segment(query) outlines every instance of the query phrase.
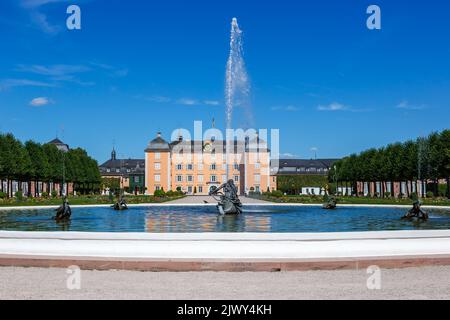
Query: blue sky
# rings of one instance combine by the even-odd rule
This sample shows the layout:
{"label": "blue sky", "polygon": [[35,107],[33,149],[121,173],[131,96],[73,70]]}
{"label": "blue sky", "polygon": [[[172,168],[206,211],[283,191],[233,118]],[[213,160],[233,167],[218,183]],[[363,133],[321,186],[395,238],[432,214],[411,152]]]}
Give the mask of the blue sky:
{"label": "blue sky", "polygon": [[[450,25],[448,21],[450,6],[447,1],[367,1],[357,0],[335,1],[180,1],[144,1],[92,0],[76,1],[48,0],[5,0],[0,2],[0,113],[0,131],[13,133],[22,140],[31,139],[42,142],[50,141],[56,134],[70,145],[83,147],[100,162],[108,159],[114,140],[119,154],[124,157],[142,157],[146,144],[161,130],[166,137],[177,127],[192,128],[194,120],[202,120],[208,125],[215,116],[217,127],[224,125],[224,76],[229,43],[229,30],[232,17],[237,17],[245,36],[245,58],[252,85],[251,97],[254,125],[258,128],[280,128],[281,152],[310,159],[315,147],[319,157],[338,157],[393,142],[405,140],[450,127]],[[66,9],[69,4],[78,4],[82,11],[82,31],[70,31],[65,27]],[[371,31],[366,28],[366,8],[371,4],[380,5],[382,12],[382,31]],[[234,125],[246,124],[247,120],[237,112]]]}

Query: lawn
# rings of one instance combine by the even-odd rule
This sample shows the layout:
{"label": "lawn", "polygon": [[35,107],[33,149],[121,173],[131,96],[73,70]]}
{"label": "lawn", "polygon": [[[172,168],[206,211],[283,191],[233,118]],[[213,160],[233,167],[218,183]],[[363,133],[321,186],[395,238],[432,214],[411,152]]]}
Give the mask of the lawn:
{"label": "lawn", "polygon": [[[382,198],[360,197],[337,197],[338,204],[358,204],[381,205],[411,205],[414,201],[410,199]],[[321,204],[325,202],[323,196],[311,196],[289,195],[284,195],[280,197],[277,197],[269,195],[262,195],[258,196],[252,196],[252,197],[268,201],[279,203],[293,203],[316,204]],[[422,205],[450,206],[450,200],[445,198],[429,198],[425,199],[421,199]]]}
{"label": "lawn", "polygon": [[[0,199],[0,207],[13,206],[40,206],[59,205],[63,202],[61,198],[25,198],[21,199],[12,198],[8,199]],[[116,201],[115,197],[112,201],[109,196],[91,195],[93,196],[83,196],[69,197],[69,203],[72,205],[87,205],[108,204],[112,204]],[[162,203],[173,200],[179,199],[184,197],[184,195],[175,195],[173,196],[165,196],[161,197],[149,196],[127,196],[125,197],[128,204],[155,203]]]}

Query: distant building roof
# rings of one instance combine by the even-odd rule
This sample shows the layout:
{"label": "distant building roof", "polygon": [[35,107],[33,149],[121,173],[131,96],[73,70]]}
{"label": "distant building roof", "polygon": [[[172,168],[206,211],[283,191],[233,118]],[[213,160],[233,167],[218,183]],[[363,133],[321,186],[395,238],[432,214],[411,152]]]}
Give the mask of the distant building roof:
{"label": "distant building roof", "polygon": [[164,152],[165,151],[170,151],[170,147],[168,142],[164,140],[161,136],[161,135],[160,131],[157,135],[157,137],[151,141],[145,151],[147,152],[150,151],[156,152],[160,151]]}
{"label": "distant building roof", "polygon": [[[148,147],[145,150],[145,152],[168,152],[177,148],[177,150],[183,150],[183,152],[190,152],[201,151],[208,142],[211,146],[211,151],[221,152],[225,153],[227,142],[224,140],[219,140],[211,139],[211,141],[195,140],[183,140],[182,137],[169,143],[161,137],[161,133],[158,133],[157,137],[149,143]],[[258,137],[253,138],[250,142],[249,139],[243,140],[239,140],[235,139],[232,143],[233,147],[230,151],[235,153],[243,151],[251,151],[270,152],[267,145],[267,142]]]}
{"label": "distant building roof", "polygon": [[111,153],[111,158],[104,163],[99,166],[99,170],[102,176],[118,176],[141,175],[145,174],[145,159],[116,159],[116,152],[114,149]]}
{"label": "distant building roof", "polygon": [[277,173],[279,175],[327,175],[330,169],[334,162],[338,161],[338,159],[309,159],[311,160],[303,159],[280,159],[278,168]]}
{"label": "distant building roof", "polygon": [[66,144],[59,139],[57,138],[56,138],[51,141],[47,143],[50,144],[52,144],[56,146],[59,150],[66,152],[70,150],[69,145]]}

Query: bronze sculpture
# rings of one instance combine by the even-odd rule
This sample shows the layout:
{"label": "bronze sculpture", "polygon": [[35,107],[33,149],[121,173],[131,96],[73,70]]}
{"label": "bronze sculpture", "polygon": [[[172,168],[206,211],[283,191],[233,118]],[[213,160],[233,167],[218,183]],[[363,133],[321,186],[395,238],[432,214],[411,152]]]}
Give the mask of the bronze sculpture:
{"label": "bronze sculpture", "polygon": [[216,188],[210,191],[209,195],[213,196],[220,196],[219,200],[215,198],[218,202],[217,208],[218,208],[220,214],[224,215],[227,214],[242,214],[242,204],[238,196],[237,192],[238,192],[237,188],[234,184],[234,181],[230,179],[226,183],[222,184],[219,188]]}
{"label": "bronze sculpture", "polygon": [[413,203],[413,207],[406,215],[402,217],[402,220],[409,220],[416,219],[420,221],[427,221],[429,218],[429,214],[421,210],[421,202],[418,200]]}
{"label": "bronze sculpture", "polygon": [[324,209],[331,210],[336,209],[337,205],[337,201],[335,197],[330,195],[326,194],[324,198],[325,202],[322,207]]}
{"label": "bronze sculpture", "polygon": [[121,193],[117,202],[113,205],[112,204],[112,208],[117,211],[127,210],[128,208],[128,206],[124,197],[123,193]]}
{"label": "bronze sculpture", "polygon": [[59,208],[54,211],[56,211],[56,215],[53,219],[57,221],[58,222],[70,220],[72,212],[71,211],[67,197],[64,197],[64,199],[63,203]]}

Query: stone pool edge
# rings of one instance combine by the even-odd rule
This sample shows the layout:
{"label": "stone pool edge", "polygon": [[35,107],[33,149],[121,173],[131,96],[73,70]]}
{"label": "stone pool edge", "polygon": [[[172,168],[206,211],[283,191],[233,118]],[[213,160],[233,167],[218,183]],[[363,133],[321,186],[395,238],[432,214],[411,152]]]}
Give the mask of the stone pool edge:
{"label": "stone pool edge", "polygon": [[232,234],[119,234],[24,232],[0,232],[0,266],[29,267],[51,267],[64,268],[75,265],[82,269],[109,270],[113,269],[151,271],[289,271],[356,269],[376,265],[381,268],[393,268],[416,267],[434,265],[450,265],[450,230],[425,231],[390,231],[349,233],[297,234],[256,234],[250,233]]}
{"label": "stone pool edge", "polygon": [[[204,204],[198,203],[143,203],[141,204],[130,204],[127,206],[131,208],[134,207],[186,207],[217,206],[213,203]],[[323,205],[321,204],[286,203],[274,203],[269,202],[265,203],[255,203],[243,204],[244,207],[251,206],[266,206],[281,207],[285,206],[296,207],[320,207]],[[376,204],[342,204],[337,207],[362,207],[398,208],[411,208],[411,205]],[[21,210],[55,209],[59,207],[58,205],[51,205],[47,206],[16,206],[0,207],[0,211]],[[71,205],[72,208],[107,208],[112,206],[109,204],[100,204],[96,205]],[[450,206],[424,205],[421,208],[428,209],[441,209],[450,210]]]}

